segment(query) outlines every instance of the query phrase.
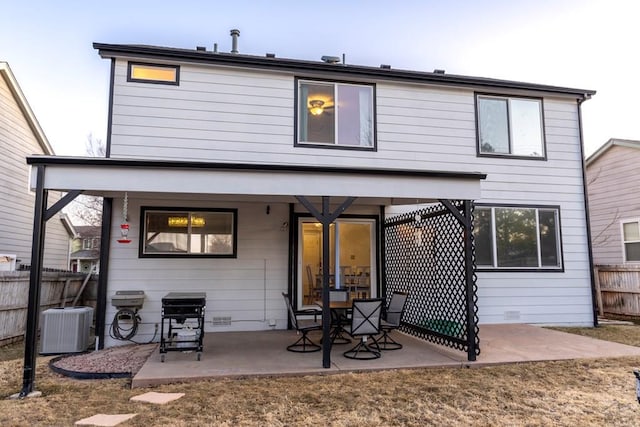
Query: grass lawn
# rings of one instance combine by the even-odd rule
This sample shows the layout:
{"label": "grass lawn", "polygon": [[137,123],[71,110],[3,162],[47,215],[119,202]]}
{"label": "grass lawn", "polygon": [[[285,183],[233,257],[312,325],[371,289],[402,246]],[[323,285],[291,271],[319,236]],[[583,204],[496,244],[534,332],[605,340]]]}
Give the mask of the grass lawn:
{"label": "grass lawn", "polygon": [[[633,369],[640,367],[640,357],[519,364],[471,369],[435,369],[403,370],[368,373],[205,381],[197,383],[168,385],[145,389],[130,390],[129,380],[74,380],[54,374],[46,365],[50,357],[39,357],[35,388],[44,394],[40,398],[17,400],[0,400],[0,426],[44,425],[71,426],[77,420],[97,414],[138,413],[136,417],[120,426],[232,426],[241,425],[274,426],[318,425],[349,426],[429,425],[446,426],[470,425],[477,426],[507,425],[512,426],[562,425],[567,426],[640,425],[640,406],[636,399]],[[20,390],[22,379],[22,355],[18,344],[18,350],[0,348],[0,395],[7,396]],[[555,328],[640,347],[640,326],[611,325],[594,329],[574,328]],[[148,391],[187,393],[184,397],[165,405],[130,402],[129,398]]]}

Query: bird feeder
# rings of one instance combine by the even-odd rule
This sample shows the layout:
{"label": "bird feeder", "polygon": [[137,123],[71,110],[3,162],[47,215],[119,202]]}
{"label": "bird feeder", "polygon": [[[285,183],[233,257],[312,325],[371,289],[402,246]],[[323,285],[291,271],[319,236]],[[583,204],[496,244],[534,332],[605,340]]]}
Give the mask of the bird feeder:
{"label": "bird feeder", "polygon": [[126,191],[123,202],[123,207],[122,222],[120,228],[121,238],[116,240],[118,243],[127,244],[131,242],[131,241],[128,237],[129,228],[127,212],[128,206],[128,196]]}

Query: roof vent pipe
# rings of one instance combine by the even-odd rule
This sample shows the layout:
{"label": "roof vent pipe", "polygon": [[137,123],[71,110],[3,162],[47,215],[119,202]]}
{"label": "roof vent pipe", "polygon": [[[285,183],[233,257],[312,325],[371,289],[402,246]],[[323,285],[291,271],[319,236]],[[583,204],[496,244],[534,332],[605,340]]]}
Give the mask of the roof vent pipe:
{"label": "roof vent pipe", "polygon": [[232,38],[232,48],[231,53],[233,54],[237,54],[238,52],[238,38],[241,32],[237,29],[233,29],[229,32]]}

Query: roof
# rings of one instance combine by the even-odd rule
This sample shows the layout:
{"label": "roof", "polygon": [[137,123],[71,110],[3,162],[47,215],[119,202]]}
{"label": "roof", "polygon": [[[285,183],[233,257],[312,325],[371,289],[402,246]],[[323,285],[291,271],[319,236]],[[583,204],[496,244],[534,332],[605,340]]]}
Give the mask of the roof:
{"label": "roof", "polygon": [[75,228],[79,237],[100,237],[101,235],[101,227],[99,226],[85,225],[81,225],[79,226],[75,226]]}
{"label": "roof", "polygon": [[81,250],[71,253],[70,256],[71,259],[77,259],[86,260],[99,259],[100,255],[100,254],[99,250],[93,249],[90,249],[86,250]]}
{"label": "roof", "polygon": [[27,101],[25,96],[7,62],[0,61],[0,75],[7,83],[7,84],[26,120],[43,151],[47,155],[54,155],[54,152],[36,118]]}
{"label": "roof", "polygon": [[640,149],[640,141],[635,140],[619,139],[615,139],[610,139],[587,158],[585,163],[587,167],[594,162],[601,156],[606,152],[613,146],[620,146],[630,148]]}
{"label": "roof", "polygon": [[202,63],[234,67],[266,69],[298,73],[303,72],[312,72],[326,75],[343,76],[347,74],[355,78],[403,81],[404,82],[470,87],[482,90],[501,88],[513,90],[528,90],[575,97],[579,99],[588,99],[597,92],[593,90],[579,89],[504,80],[448,74],[441,72],[429,72],[394,69],[387,66],[375,67],[346,64],[278,58],[273,55],[261,56],[215,52],[203,50],[164,47],[145,45],[137,45],[94,43],[93,47],[98,50],[100,55],[107,58],[122,57],[147,58],[153,60],[158,60]]}

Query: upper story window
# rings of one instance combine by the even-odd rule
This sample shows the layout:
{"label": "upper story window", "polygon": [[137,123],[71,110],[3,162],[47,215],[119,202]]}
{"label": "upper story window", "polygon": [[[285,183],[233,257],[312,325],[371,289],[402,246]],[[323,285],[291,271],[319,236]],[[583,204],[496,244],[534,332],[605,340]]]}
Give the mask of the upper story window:
{"label": "upper story window", "polygon": [[143,207],[141,216],[143,227],[144,244],[140,248],[140,256],[147,257],[208,257],[235,258],[237,254],[237,210],[231,209],[213,209],[147,208]]}
{"label": "upper story window", "polygon": [[640,220],[634,220],[632,221],[624,221],[621,223],[622,229],[622,237],[624,248],[624,262],[640,262]]}
{"label": "upper story window", "polygon": [[542,100],[538,99],[482,95],[476,95],[477,111],[478,149],[479,155],[497,155],[544,159],[545,155],[542,119]]}
{"label": "upper story window", "polygon": [[179,66],[175,65],[163,65],[128,62],[128,68],[127,81],[174,85],[179,85]]}
{"label": "upper story window", "polygon": [[297,80],[297,145],[364,149],[375,150],[374,86],[367,85],[314,81]]}
{"label": "upper story window", "polygon": [[558,270],[562,269],[559,217],[559,209],[554,207],[498,206],[476,206],[474,214],[474,232],[476,259],[476,264],[479,269],[508,269],[512,270],[541,269],[549,269]]}

